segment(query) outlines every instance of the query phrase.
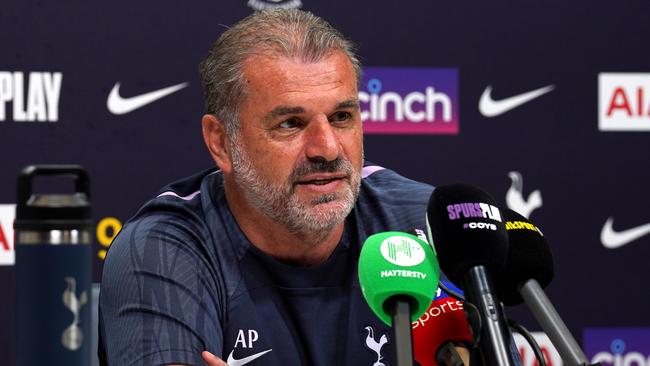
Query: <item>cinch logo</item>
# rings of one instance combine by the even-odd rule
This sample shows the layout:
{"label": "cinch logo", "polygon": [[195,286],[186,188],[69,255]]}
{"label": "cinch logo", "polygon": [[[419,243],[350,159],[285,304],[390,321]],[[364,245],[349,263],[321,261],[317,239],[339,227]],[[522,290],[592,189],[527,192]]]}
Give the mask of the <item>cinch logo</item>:
{"label": "cinch logo", "polygon": [[599,362],[604,366],[610,365],[615,366],[624,366],[631,365],[646,366],[650,365],[650,328],[597,328],[595,329],[586,329],[583,338],[587,357],[591,359],[593,363]]}
{"label": "cinch logo", "polygon": [[423,249],[418,242],[407,237],[401,236],[392,236],[385,239],[380,245],[380,251],[383,257],[388,261],[396,265],[403,266],[414,266],[423,262],[425,258],[425,254]]}
{"label": "cinch logo", "polygon": [[370,134],[459,134],[458,79],[457,69],[412,68],[390,68],[368,67],[364,69],[364,78],[360,86],[359,97],[361,105],[361,118],[363,122],[364,132]]}
{"label": "cinch logo", "polygon": [[14,265],[15,261],[14,242],[14,233],[13,226],[15,215],[15,204],[0,204],[0,265]]}
{"label": "cinch logo", "polygon": [[599,91],[599,130],[604,131],[650,131],[650,73],[600,73],[598,77]]}
{"label": "cinch logo", "polygon": [[611,364],[616,366],[629,365],[640,365],[638,366],[650,365],[650,357],[639,352],[631,352],[625,353],[626,345],[624,341],[620,339],[614,339],[610,345],[611,352],[599,352],[592,358],[592,362],[595,363],[600,362],[605,365]]}
{"label": "cinch logo", "polygon": [[62,73],[58,72],[31,72],[26,75],[22,72],[14,72],[0,71],[0,122],[7,120],[11,110],[11,120],[18,122],[27,122],[42,121],[57,122],[59,117],[58,110],[62,81]]}

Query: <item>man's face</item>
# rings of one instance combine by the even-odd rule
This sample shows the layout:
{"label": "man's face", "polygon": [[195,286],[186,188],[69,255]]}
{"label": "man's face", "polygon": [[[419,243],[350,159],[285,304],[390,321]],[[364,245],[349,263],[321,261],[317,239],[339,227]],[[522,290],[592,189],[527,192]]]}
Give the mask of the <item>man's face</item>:
{"label": "man's face", "polygon": [[343,52],[335,52],[315,63],[304,63],[299,60],[281,57],[255,56],[249,58],[243,66],[247,81],[247,95],[240,108],[240,136],[229,143],[235,189],[241,193],[237,197],[245,197],[247,204],[259,210],[294,233],[306,235],[327,232],[342,222],[354,205],[358,193],[363,156],[362,133],[354,69]]}

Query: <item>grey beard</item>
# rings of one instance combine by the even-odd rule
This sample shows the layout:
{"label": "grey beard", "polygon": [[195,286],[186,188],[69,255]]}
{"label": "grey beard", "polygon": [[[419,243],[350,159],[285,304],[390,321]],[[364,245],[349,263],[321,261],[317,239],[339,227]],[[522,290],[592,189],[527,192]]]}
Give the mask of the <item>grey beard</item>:
{"label": "grey beard", "polygon": [[[342,223],[354,207],[360,186],[360,173],[355,172],[349,161],[340,159],[328,162],[321,159],[308,161],[295,168],[287,180],[283,185],[274,185],[264,178],[260,176],[238,141],[233,141],[230,147],[233,169],[233,180],[242,190],[245,197],[252,206],[262,211],[265,215],[284,227],[291,233],[302,239],[315,244],[323,240],[338,224]],[[332,172],[343,171],[350,176],[350,188],[344,192],[326,194],[315,198],[310,202],[301,202],[294,193],[295,182],[304,175],[317,172]],[[335,206],[325,211],[318,211],[314,209],[317,205],[336,201]]]}

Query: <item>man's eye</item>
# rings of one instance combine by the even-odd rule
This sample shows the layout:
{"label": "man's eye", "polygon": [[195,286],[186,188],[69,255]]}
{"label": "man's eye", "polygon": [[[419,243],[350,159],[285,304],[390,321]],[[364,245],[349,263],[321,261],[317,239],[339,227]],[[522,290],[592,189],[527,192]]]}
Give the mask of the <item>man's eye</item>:
{"label": "man's eye", "polygon": [[282,122],[277,126],[282,129],[292,129],[297,127],[300,125],[300,121],[296,120],[298,119],[289,119]]}
{"label": "man's eye", "polygon": [[346,121],[350,119],[351,119],[351,114],[348,112],[342,111],[334,113],[330,118],[330,121],[333,122],[337,122]]}

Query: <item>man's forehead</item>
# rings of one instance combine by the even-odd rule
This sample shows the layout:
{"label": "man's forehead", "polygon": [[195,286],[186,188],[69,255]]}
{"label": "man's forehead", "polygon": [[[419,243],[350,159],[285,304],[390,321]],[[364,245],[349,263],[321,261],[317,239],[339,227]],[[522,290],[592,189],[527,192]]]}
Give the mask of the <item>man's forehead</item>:
{"label": "man's forehead", "polygon": [[312,77],[318,80],[328,76],[333,77],[335,73],[346,78],[341,82],[348,82],[347,78],[352,75],[354,80],[356,77],[352,63],[344,52],[338,50],[334,50],[326,54],[318,60],[306,60],[297,56],[288,56],[270,53],[256,53],[251,55],[244,60],[243,71],[245,77],[252,78],[256,76],[274,76],[289,80],[299,78],[308,78]]}
{"label": "man's forehead", "polygon": [[306,62],[299,59],[273,55],[256,55],[248,58],[244,70],[245,84],[246,86],[244,104],[255,104],[262,109],[264,114],[272,113],[273,115],[284,114],[287,110],[305,106],[305,104],[318,100],[319,108],[332,109],[344,107],[348,108],[358,105],[356,77],[353,66],[345,54],[341,52],[340,54],[332,54],[316,62]]}

